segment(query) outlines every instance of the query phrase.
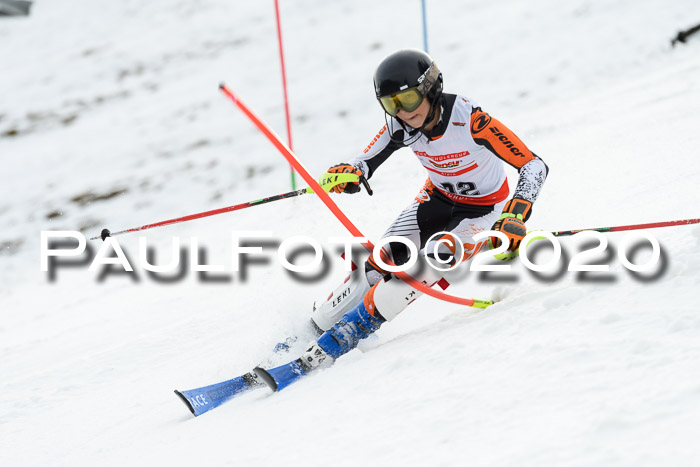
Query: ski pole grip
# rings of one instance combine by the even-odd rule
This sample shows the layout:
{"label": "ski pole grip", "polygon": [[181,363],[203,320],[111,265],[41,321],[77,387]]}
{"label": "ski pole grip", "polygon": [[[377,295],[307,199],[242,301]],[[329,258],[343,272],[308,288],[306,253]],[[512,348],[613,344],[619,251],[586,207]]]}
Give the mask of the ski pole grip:
{"label": "ski pole grip", "polygon": [[368,182],[368,181],[364,175],[360,175],[360,181],[363,185],[367,191],[367,192],[371,197],[373,194],[373,192]]}

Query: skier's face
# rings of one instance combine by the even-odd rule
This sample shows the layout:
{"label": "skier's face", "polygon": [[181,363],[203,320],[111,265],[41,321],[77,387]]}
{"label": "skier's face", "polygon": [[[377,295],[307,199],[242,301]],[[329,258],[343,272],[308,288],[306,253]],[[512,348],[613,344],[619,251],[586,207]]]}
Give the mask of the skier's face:
{"label": "skier's face", "polygon": [[408,125],[413,128],[420,128],[423,124],[429,113],[430,105],[428,99],[423,99],[423,100],[419,107],[412,112],[407,112],[401,108],[396,116]]}

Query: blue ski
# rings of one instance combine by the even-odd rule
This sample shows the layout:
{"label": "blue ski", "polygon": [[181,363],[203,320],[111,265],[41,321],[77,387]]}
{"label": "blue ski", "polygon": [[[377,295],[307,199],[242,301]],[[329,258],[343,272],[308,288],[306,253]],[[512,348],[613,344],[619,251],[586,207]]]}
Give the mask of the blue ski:
{"label": "blue ski", "polygon": [[283,389],[303,377],[308,373],[308,369],[304,368],[303,364],[299,359],[272,369],[264,369],[260,367],[255,367],[254,372],[262,382],[275,392]]}
{"label": "blue ski", "polygon": [[[181,391],[175,390],[175,394],[182,400],[194,416],[198,416],[221,405],[221,404],[250,390],[263,387],[267,384],[261,381],[257,374],[252,371],[245,374],[229,380],[204,387]],[[293,344],[297,341],[297,337],[292,336],[277,344],[274,349],[273,355],[285,354],[289,352]]]}
{"label": "blue ski", "polygon": [[174,391],[187,406],[194,416],[198,416],[210,410],[219,406],[229,400],[253,389],[265,386],[259,379],[255,373],[250,372],[230,380],[199,388],[180,391],[176,390]]}

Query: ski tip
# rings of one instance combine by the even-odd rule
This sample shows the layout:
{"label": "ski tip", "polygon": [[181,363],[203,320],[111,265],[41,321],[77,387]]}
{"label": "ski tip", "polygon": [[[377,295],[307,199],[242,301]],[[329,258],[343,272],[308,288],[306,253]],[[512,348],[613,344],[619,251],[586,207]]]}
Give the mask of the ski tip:
{"label": "ski tip", "polygon": [[174,390],[174,392],[185,404],[193,415],[196,416],[195,410],[190,402],[180,391],[176,390]]}
{"label": "ski tip", "polygon": [[259,377],[273,392],[277,392],[278,388],[277,383],[270,373],[266,370],[260,367],[255,367],[253,371]]}

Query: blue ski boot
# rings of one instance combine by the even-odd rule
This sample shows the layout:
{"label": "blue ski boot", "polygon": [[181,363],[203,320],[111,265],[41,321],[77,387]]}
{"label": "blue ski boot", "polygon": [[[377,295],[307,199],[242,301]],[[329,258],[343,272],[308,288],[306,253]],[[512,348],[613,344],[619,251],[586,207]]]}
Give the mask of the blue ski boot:
{"label": "blue ski boot", "polygon": [[274,391],[278,391],[288,386],[318,367],[327,360],[331,363],[337,358],[355,348],[360,340],[366,338],[378,329],[385,320],[379,315],[373,316],[366,309],[363,303],[359,303],[355,308],[344,315],[341,320],[324,333],[318,339],[300,358],[289,363],[278,367],[266,370],[256,366],[254,370],[256,375]]}

